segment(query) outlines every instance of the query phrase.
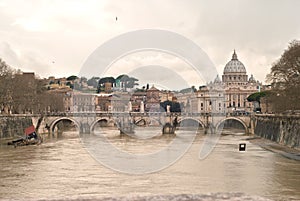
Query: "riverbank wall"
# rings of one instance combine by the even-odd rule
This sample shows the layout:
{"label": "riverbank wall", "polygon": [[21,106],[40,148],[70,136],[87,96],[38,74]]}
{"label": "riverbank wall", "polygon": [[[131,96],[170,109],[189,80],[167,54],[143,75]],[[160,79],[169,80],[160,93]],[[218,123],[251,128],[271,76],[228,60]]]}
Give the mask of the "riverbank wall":
{"label": "riverbank wall", "polygon": [[259,136],[276,142],[283,145],[294,148],[300,148],[300,116],[299,114],[289,115],[283,115],[277,114],[279,115],[271,114],[258,114],[260,115],[256,115],[254,134]]}
{"label": "riverbank wall", "polygon": [[24,136],[24,129],[31,125],[32,125],[32,119],[31,117],[27,117],[23,115],[17,116],[14,115],[14,117],[10,116],[4,116],[0,115],[0,139],[7,138],[11,138],[19,136]]}

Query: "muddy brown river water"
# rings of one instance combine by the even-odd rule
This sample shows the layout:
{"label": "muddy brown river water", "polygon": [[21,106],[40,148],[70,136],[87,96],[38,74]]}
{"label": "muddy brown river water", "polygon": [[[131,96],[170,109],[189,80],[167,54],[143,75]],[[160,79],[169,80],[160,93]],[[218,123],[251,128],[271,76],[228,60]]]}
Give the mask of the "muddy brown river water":
{"label": "muddy brown river water", "polygon": [[[82,143],[76,132],[64,132],[60,137],[45,137],[44,143],[38,146],[14,147],[1,144],[0,151],[0,199],[11,199],[15,200],[32,199],[74,199],[128,196],[145,196],[187,194],[202,194],[222,192],[230,193],[235,192],[258,196],[275,200],[300,200],[300,162],[286,158],[278,154],[266,150],[245,140],[246,136],[240,135],[238,130],[229,130],[226,135],[222,135],[213,151],[203,160],[199,160],[198,156],[200,147],[204,140],[205,136],[202,131],[198,133],[190,148],[182,157],[173,164],[160,171],[154,173],[137,175],[118,172],[104,166],[92,157]],[[184,130],[178,131],[175,137],[156,136],[145,140],[119,136],[119,130],[108,128],[104,131],[109,138],[108,142],[119,148],[132,153],[141,153],[163,149],[175,138],[180,141],[186,132]],[[142,136],[160,132],[160,128],[145,127],[137,129],[137,133]],[[246,142],[247,148],[245,152],[240,152],[237,145],[242,142]],[[90,141],[100,140],[95,136],[101,131],[96,131],[96,135],[89,136]]]}

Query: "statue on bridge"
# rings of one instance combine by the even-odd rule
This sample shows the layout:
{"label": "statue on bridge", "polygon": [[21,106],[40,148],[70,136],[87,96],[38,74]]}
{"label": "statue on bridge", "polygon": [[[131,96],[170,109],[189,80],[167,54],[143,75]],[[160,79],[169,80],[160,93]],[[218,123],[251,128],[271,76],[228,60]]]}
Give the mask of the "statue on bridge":
{"label": "statue on bridge", "polygon": [[140,106],[140,113],[144,113],[145,112],[144,107],[144,103],[145,102],[141,101]]}

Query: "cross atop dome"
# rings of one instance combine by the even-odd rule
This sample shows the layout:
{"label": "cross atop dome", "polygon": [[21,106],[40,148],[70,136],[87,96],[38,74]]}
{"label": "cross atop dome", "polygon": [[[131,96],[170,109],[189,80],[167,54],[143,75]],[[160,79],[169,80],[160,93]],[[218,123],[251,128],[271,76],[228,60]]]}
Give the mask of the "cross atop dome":
{"label": "cross atop dome", "polygon": [[234,48],[234,52],[232,56],[232,60],[238,60],[237,55],[235,51],[235,50]]}

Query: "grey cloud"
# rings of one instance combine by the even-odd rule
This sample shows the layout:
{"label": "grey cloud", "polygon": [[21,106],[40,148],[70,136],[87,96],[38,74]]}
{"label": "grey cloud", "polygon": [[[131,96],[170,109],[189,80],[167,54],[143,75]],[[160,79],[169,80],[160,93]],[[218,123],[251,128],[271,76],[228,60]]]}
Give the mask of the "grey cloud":
{"label": "grey cloud", "polygon": [[[26,30],[19,26],[10,26],[18,17],[31,17],[32,13],[39,14],[40,7],[54,9],[50,1],[37,2],[24,0],[22,8],[15,6],[19,2],[9,1],[6,7],[0,8],[0,35],[2,41],[7,41],[12,47],[17,48],[24,53],[30,51],[39,53],[38,57],[41,67],[37,69],[39,74],[48,72],[49,61],[40,58],[56,58],[60,64],[59,69],[51,72],[59,76],[63,73],[74,72],[75,68],[79,69],[83,62],[94,49],[109,39],[125,32],[148,28],[155,28],[173,31],[185,36],[198,44],[208,55],[221,73],[226,63],[230,60],[233,49],[236,49],[240,60],[244,63],[249,73],[253,73],[258,80],[264,81],[265,75],[269,72],[271,64],[279,57],[290,41],[300,37],[300,14],[298,10],[300,6],[300,0],[228,0],[224,1],[214,0],[192,0],[188,1],[174,0],[161,1],[157,0],[141,1],[136,0],[120,1],[111,0],[106,2],[104,6],[96,4],[93,10],[103,14],[105,19],[91,19],[86,16],[74,13],[69,17],[63,10],[70,11],[69,5],[73,3],[55,2],[55,6],[59,6],[61,13],[51,13],[48,19],[60,28],[51,32],[38,33]],[[27,58],[27,62],[34,62]],[[117,15],[118,21],[114,21]],[[97,17],[97,13],[92,14]],[[24,66],[23,62],[20,66]]]}
{"label": "grey cloud", "polygon": [[186,80],[180,75],[174,71],[168,68],[161,66],[150,65],[148,66],[143,66],[130,72],[129,75],[137,78],[141,81],[140,83],[140,87],[146,85],[147,83],[151,84],[155,84],[156,86],[166,90],[173,90],[173,89],[177,90],[185,88],[188,88],[189,86]]}
{"label": "grey cloud", "polygon": [[1,44],[0,42],[0,56],[7,64],[16,69],[21,69],[24,71],[29,71],[38,72],[42,74],[43,75],[47,75],[49,72],[49,65],[45,64],[45,62],[37,53],[24,51],[19,53],[18,55],[11,46],[11,45],[6,42],[2,42]]}

